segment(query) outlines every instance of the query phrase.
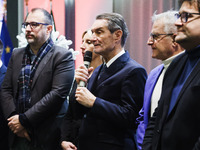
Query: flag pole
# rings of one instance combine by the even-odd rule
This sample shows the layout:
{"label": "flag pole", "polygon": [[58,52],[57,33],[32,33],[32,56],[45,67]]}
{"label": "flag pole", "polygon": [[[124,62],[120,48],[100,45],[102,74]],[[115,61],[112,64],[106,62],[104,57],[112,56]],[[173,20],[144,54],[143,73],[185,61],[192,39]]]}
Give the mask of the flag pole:
{"label": "flag pole", "polygon": [[25,0],[26,4],[25,2],[26,6],[26,17],[28,14],[28,0]]}
{"label": "flag pole", "polygon": [[6,23],[7,21],[7,0],[4,0],[3,3],[3,16],[5,20]]}
{"label": "flag pole", "polygon": [[56,31],[55,20],[54,19],[52,7],[52,0],[50,0],[50,12],[52,17],[53,25],[54,30]]}

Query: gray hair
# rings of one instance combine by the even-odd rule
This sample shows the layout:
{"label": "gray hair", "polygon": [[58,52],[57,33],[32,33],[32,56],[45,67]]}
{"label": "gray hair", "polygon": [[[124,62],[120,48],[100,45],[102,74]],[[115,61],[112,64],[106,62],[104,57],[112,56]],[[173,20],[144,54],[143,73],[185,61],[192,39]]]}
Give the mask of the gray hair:
{"label": "gray hair", "polygon": [[111,33],[113,33],[117,30],[122,30],[123,33],[121,41],[121,45],[122,47],[124,46],[129,33],[128,28],[124,19],[123,16],[117,13],[105,13],[98,15],[96,18],[96,20],[100,19],[104,19],[108,21],[108,28]]}
{"label": "gray hair", "polygon": [[175,19],[175,14],[179,12],[177,11],[170,10],[168,11],[163,13],[157,14],[156,15],[156,10],[154,13],[152,17],[152,21],[153,23],[158,20],[162,19],[164,24],[164,32],[168,33],[166,34],[171,33],[176,33],[177,29],[177,27],[175,25],[176,17]]}

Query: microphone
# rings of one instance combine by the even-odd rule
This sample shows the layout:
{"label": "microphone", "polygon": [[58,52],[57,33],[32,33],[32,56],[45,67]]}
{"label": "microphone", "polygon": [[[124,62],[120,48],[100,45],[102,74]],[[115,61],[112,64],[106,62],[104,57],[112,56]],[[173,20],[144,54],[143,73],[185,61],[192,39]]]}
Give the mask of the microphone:
{"label": "microphone", "polygon": [[[86,68],[89,68],[90,64],[92,60],[92,52],[90,51],[86,51],[84,55],[84,64]],[[80,81],[79,83],[79,87],[85,87],[86,85],[84,81]]]}

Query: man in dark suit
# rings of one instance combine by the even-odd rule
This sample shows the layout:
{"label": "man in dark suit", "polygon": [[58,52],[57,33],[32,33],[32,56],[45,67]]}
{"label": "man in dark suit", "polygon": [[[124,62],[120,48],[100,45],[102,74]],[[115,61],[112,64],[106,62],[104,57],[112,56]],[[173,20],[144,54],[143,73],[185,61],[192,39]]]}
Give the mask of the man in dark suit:
{"label": "man in dark suit", "polygon": [[182,4],[178,14],[176,15],[178,19],[175,24],[177,27],[177,35],[174,40],[179,43],[182,47],[186,49],[186,52],[174,59],[166,72],[163,82],[162,94],[161,95],[160,102],[153,116],[150,120],[149,124],[146,131],[143,143],[143,150],[199,150],[200,148],[200,81],[200,16],[200,0],[182,0],[181,3]]}
{"label": "man in dark suit", "polygon": [[[104,59],[104,63],[95,69],[91,77],[88,82],[87,87],[78,87],[76,91],[76,99],[81,105],[85,106],[86,111],[79,132],[79,146],[80,150],[123,150],[136,149],[135,133],[136,127],[135,120],[138,115],[138,111],[142,108],[144,87],[147,75],[145,70],[142,66],[132,59],[130,57],[127,51],[123,50],[128,33],[128,29],[122,15],[115,13],[106,13],[97,16],[95,21],[91,28],[93,35],[94,52],[101,55]],[[87,82],[89,75],[93,68],[86,69],[82,64],[76,71],[75,77],[77,82],[81,80]]]}
{"label": "man in dark suit", "polygon": [[60,149],[60,126],[62,119],[61,115],[67,110],[60,111],[68,93],[69,93],[74,76],[74,62],[72,58],[72,53],[61,47],[54,45],[50,37],[52,29],[52,21],[51,16],[45,9],[36,8],[31,10],[23,24],[26,32],[26,38],[28,42],[27,46],[23,48],[15,49],[12,54],[8,67],[4,81],[2,85],[2,105],[5,116],[7,118],[9,127],[12,132],[11,136],[9,137],[12,150],[25,150],[29,149],[46,150],[55,150]]}
{"label": "man in dark suit", "polygon": [[[0,149],[4,150],[8,150],[9,149],[8,146],[8,129],[7,122],[4,117],[3,114],[1,104],[0,105]],[[6,72],[7,68],[2,62],[0,59],[0,89],[1,91],[1,86]],[[3,50],[3,44],[1,40],[0,41],[0,58],[1,58]],[[1,98],[0,96],[0,100],[1,102]]]}

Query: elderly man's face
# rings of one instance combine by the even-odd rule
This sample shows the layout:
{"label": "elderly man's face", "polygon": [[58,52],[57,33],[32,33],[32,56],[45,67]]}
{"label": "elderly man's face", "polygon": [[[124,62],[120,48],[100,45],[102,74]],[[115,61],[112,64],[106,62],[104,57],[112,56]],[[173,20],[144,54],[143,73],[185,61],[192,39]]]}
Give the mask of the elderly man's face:
{"label": "elderly man's face", "polygon": [[164,22],[161,18],[160,20],[155,21],[152,27],[151,33],[156,36],[153,38],[154,37],[150,36],[147,42],[148,45],[151,46],[152,50],[152,58],[159,59],[159,60],[163,60],[167,59],[173,55],[174,51],[174,50],[172,46],[173,44],[173,40],[172,35],[167,35],[170,33],[166,33],[164,30]]}

